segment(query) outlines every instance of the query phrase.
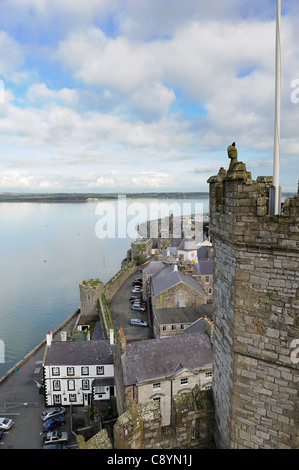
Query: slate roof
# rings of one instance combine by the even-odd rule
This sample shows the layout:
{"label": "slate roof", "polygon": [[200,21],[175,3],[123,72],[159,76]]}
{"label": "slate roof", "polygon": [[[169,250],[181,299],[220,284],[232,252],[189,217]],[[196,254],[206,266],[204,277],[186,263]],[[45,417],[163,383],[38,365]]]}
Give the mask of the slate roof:
{"label": "slate roof", "polygon": [[182,368],[187,368],[193,370],[197,370],[212,366],[212,345],[207,334],[191,333],[170,337],[127,343],[126,350],[126,355],[122,357],[122,363],[125,387],[145,380],[163,377],[173,374],[178,370]]}
{"label": "slate roof", "polygon": [[155,315],[160,325],[161,324],[186,323],[191,323],[197,320],[199,317],[204,316],[203,309],[200,307],[178,307],[176,308],[167,308],[155,309]]}
{"label": "slate roof", "polygon": [[156,274],[152,276],[153,295],[156,296],[161,293],[169,289],[177,284],[181,282],[203,294],[206,295],[203,289],[197,281],[197,280],[190,276],[184,274],[179,271],[175,271],[173,265],[167,266]]}
{"label": "slate roof", "polygon": [[207,258],[209,259],[199,259],[197,264],[198,266],[197,270],[198,274],[203,275],[213,275],[213,259],[211,258]]}
{"label": "slate roof", "polygon": [[180,251],[190,251],[197,250],[198,248],[194,239],[190,238],[184,238],[181,242],[177,249]]}
{"label": "slate roof", "polygon": [[165,267],[165,263],[164,263],[160,261],[156,261],[154,260],[149,263],[147,267],[146,267],[142,270],[142,274],[155,274],[161,270]]}
{"label": "slate roof", "polygon": [[45,365],[82,365],[113,364],[113,346],[109,344],[111,342],[106,340],[104,341],[92,340],[90,341],[79,342],[65,341],[53,341],[47,349],[47,353],[45,363]]}

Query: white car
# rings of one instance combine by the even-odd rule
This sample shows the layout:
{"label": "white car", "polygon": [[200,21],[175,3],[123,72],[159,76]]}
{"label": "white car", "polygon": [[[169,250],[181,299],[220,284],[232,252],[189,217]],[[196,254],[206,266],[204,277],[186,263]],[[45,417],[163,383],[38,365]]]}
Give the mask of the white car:
{"label": "white car", "polygon": [[14,422],[11,419],[3,417],[0,417],[0,429],[6,431],[4,430],[8,430],[13,426]]}

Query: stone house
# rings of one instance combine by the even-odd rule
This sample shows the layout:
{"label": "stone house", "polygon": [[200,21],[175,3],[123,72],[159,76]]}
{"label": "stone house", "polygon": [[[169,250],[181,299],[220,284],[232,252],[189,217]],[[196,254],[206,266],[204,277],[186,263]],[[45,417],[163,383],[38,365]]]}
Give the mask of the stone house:
{"label": "stone house", "polygon": [[212,346],[208,334],[191,333],[173,337],[160,338],[147,341],[142,341],[127,343],[121,358],[121,366],[124,391],[123,396],[123,410],[127,409],[133,399],[137,403],[146,403],[150,401],[159,402],[161,412],[162,426],[170,425],[172,421],[172,409],[174,397],[178,394],[188,393],[196,386],[201,390],[210,389],[212,381]]}
{"label": "stone house", "polygon": [[204,290],[194,277],[181,273],[178,269],[177,265],[169,265],[151,277],[151,301],[154,308],[194,307],[198,306],[207,303],[208,297]]}
{"label": "stone house", "polygon": [[211,318],[212,314],[212,304],[203,304],[202,306],[196,307],[161,308],[163,309],[153,308],[153,325],[154,337],[159,338],[159,337],[174,336],[184,334],[189,327],[200,318],[202,318],[206,315]]}
{"label": "stone house", "polygon": [[43,362],[43,373],[45,392],[45,398],[46,406],[60,405],[64,406],[71,405],[82,405],[87,406],[96,401],[109,401],[111,396],[115,396],[114,365],[114,359],[113,354],[114,346],[107,340],[75,341],[52,341],[52,333],[47,333],[47,345],[45,355]]}

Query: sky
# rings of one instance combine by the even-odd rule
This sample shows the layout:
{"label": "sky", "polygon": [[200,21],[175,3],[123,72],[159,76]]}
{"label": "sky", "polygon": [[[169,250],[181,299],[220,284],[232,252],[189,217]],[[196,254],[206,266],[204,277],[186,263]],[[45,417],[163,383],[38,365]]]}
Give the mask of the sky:
{"label": "sky", "polygon": [[[275,87],[275,52],[276,0],[76,0],[0,0],[0,192],[78,192],[107,193],[184,191],[208,191],[207,178],[218,173],[220,167],[228,168],[227,147],[234,141],[238,150],[238,160],[245,163],[253,178],[273,175]],[[283,192],[297,192],[299,166],[299,0],[282,0],[281,37],[281,103],[280,182]]]}

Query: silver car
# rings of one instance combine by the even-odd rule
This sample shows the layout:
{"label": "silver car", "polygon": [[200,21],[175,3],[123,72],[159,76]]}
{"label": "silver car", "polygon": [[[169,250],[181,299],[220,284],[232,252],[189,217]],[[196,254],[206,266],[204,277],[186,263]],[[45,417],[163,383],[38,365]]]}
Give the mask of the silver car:
{"label": "silver car", "polygon": [[66,409],[63,407],[53,407],[46,409],[41,415],[41,420],[44,421],[45,421],[50,418],[60,416],[65,414],[66,413]]}
{"label": "silver car", "polygon": [[0,430],[1,430],[5,431],[10,429],[13,425],[14,423],[11,419],[4,417],[0,417]]}
{"label": "silver car", "polygon": [[68,441],[68,434],[67,432],[53,431],[52,432],[48,432],[44,440],[44,445],[50,444],[54,444],[59,443],[57,444],[67,443]]}

